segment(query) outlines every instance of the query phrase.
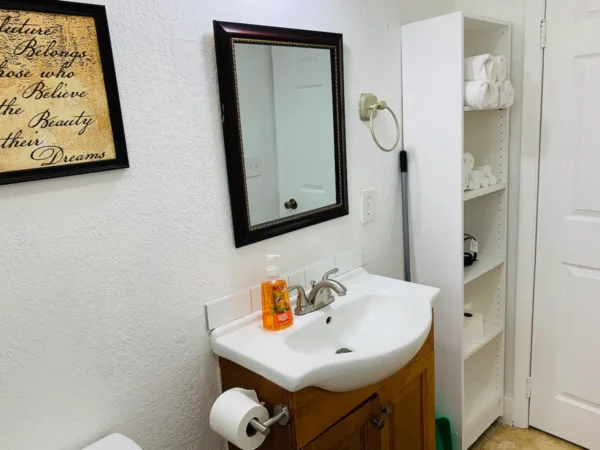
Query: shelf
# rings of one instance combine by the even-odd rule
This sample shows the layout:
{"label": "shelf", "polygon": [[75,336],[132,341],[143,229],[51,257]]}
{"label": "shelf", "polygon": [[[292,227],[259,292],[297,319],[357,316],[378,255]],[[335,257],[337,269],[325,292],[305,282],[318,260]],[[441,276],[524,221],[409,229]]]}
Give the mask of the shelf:
{"label": "shelf", "polygon": [[492,270],[501,265],[505,262],[505,257],[492,256],[483,254],[478,254],[478,260],[470,266],[464,268],[464,283],[465,285],[471,282]]}
{"label": "shelf", "polygon": [[498,325],[490,324],[484,322],[484,332],[482,338],[475,341],[463,342],[463,359],[466,360],[493,340],[498,336],[504,331],[503,327]]}
{"label": "shelf", "polygon": [[482,392],[478,393],[473,401],[471,408],[465,415],[466,419],[463,429],[463,443],[466,449],[473,444],[497,418],[504,414],[503,407],[503,401],[502,394],[495,389],[491,388],[482,387]]}
{"label": "shelf", "polygon": [[463,196],[463,201],[467,201],[496,192],[504,190],[507,188],[507,184],[502,183],[498,183],[498,184],[484,188],[473,190],[464,191]]}
{"label": "shelf", "polygon": [[474,422],[487,411],[495,406],[502,397],[501,393],[494,387],[490,387],[483,384],[478,384],[470,388],[476,391],[471,399],[468,410],[465,410],[465,427],[468,429],[470,425]]}
{"label": "shelf", "polygon": [[478,109],[470,107],[465,105],[464,107],[464,111],[466,112],[479,111],[489,111],[494,110],[499,111],[509,109],[507,108],[500,108],[496,107],[494,108],[490,108]]}

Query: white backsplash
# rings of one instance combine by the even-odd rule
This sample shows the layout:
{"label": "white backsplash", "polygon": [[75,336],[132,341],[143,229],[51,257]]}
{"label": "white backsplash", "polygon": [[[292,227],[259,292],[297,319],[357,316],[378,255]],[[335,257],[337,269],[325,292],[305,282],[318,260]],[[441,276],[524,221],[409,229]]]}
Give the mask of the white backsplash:
{"label": "white backsplash", "polygon": [[[226,296],[206,303],[206,316],[208,329],[211,330],[252,313],[261,310],[262,306],[261,293],[261,285],[257,284],[237,293]],[[299,284],[310,290],[310,280],[319,281],[326,272],[334,268],[339,268],[338,276],[362,266],[362,250],[360,246],[349,251],[341,253],[325,260],[318,261],[305,267],[286,274],[282,274],[282,278],[288,282],[288,286]]]}

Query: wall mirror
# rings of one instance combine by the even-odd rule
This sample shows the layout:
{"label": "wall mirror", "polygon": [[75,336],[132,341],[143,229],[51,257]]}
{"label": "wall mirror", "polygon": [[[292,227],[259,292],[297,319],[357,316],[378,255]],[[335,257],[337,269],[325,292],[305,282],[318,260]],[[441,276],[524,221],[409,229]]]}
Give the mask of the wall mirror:
{"label": "wall mirror", "polygon": [[338,34],[222,22],[214,21],[214,29],[227,168],[236,248],[348,214],[344,119],[342,35]]}

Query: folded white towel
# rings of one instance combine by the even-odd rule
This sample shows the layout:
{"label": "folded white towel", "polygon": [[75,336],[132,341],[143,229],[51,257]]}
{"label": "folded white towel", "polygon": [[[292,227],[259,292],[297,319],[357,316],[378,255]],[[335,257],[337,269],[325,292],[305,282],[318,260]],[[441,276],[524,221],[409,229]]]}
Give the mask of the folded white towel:
{"label": "folded white towel", "polygon": [[495,81],[496,77],[494,60],[490,54],[483,54],[464,59],[464,77],[465,81]]}
{"label": "folded white towel", "polygon": [[495,83],[484,81],[472,81],[468,82],[465,82],[464,87],[465,93],[464,97],[465,101],[465,105],[475,109],[490,109],[497,108],[499,104],[499,90]]}
{"label": "folded white towel", "polygon": [[502,82],[506,80],[508,73],[508,66],[507,61],[505,57],[501,55],[493,57],[493,61],[495,76],[495,81]]}
{"label": "folded white towel", "polygon": [[514,89],[510,81],[506,80],[505,82],[499,83],[500,87],[499,108],[509,108],[513,105],[514,101],[515,95]]}

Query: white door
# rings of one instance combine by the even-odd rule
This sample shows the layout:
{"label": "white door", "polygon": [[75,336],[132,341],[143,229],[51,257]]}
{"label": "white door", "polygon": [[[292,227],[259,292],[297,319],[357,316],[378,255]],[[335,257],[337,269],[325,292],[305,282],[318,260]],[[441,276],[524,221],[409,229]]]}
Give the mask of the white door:
{"label": "white door", "polygon": [[532,394],[530,408],[530,425],[593,450],[600,449],[600,0],[547,0],[548,37],[545,62],[539,204],[532,361]]}
{"label": "white door", "polygon": [[[273,46],[272,50],[276,127],[276,136],[279,176],[280,210],[281,217],[297,214],[336,203],[336,185],[332,83],[330,50],[313,48]],[[296,200],[298,207],[294,210],[284,208],[284,203],[292,199]]]}

